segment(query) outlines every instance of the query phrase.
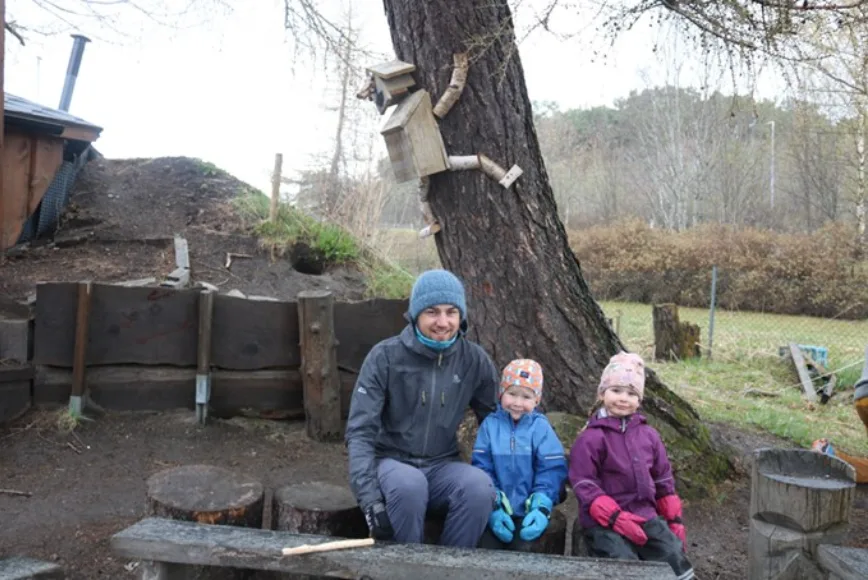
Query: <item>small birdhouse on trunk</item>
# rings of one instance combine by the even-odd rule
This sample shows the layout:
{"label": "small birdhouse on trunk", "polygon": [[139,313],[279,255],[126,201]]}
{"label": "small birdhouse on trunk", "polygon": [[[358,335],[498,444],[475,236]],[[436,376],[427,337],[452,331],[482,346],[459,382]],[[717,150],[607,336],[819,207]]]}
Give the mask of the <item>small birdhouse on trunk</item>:
{"label": "small birdhouse on trunk", "polygon": [[380,115],[384,114],[388,107],[396,103],[407,95],[410,88],[416,84],[411,74],[416,70],[415,65],[398,60],[394,60],[372,66],[366,70],[371,76],[373,84],[373,100]]}
{"label": "small birdhouse on trunk", "polygon": [[424,90],[418,90],[401,100],[380,132],[384,137],[395,177],[397,182],[401,183],[443,171],[448,170],[447,156],[440,132],[432,112],[432,103],[429,93]]}

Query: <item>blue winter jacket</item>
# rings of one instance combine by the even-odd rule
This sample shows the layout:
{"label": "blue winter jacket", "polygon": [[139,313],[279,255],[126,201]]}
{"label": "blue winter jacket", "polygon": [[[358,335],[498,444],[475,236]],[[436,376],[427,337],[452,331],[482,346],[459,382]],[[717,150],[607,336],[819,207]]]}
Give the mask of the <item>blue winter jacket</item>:
{"label": "blue winter jacket", "polygon": [[479,429],[472,456],[472,465],[484,470],[491,478],[495,488],[505,493],[517,517],[525,515],[525,501],[532,493],[544,493],[556,506],[567,475],[567,464],[563,447],[545,415],[535,411],[524,416],[516,424],[507,411],[498,405],[497,411],[486,418]]}

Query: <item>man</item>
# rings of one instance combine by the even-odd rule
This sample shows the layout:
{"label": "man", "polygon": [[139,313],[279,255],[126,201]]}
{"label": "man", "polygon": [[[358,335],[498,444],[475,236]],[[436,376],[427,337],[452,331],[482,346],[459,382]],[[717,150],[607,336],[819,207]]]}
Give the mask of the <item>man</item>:
{"label": "man", "polygon": [[429,509],[447,513],[440,544],[449,546],[475,547],[487,524],[495,496],[491,481],[485,472],[460,460],[456,432],[468,405],[473,409],[480,423],[496,406],[497,372],[492,361],[482,348],[464,337],[467,325],[465,292],[462,284],[454,275],[444,270],[431,270],[420,275],[413,286],[407,316],[409,323],[399,335],[385,340],[373,347],[363,365],[352,395],[346,433],[349,456],[350,484],[374,538],[409,543],[422,543],[425,514]]}

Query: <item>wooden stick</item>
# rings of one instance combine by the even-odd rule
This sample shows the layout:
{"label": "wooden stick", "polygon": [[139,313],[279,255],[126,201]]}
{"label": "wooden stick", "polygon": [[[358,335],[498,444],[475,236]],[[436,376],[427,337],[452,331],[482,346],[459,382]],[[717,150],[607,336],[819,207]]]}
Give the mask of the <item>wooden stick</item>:
{"label": "wooden stick", "polygon": [[18,496],[31,497],[32,493],[24,491],[21,491],[13,489],[0,489],[0,495],[11,495]]}
{"label": "wooden stick", "polygon": [[91,304],[92,288],[90,282],[82,282],[78,284],[73,367],[73,378],[69,405],[72,412],[79,416],[83,411],[83,400],[86,390],[86,358]]}
{"label": "wooden stick", "polygon": [[453,54],[453,63],[454,67],[449,85],[433,109],[433,114],[441,119],[447,114],[458,100],[465,86],[469,67],[469,62],[467,53]]}
{"label": "wooden stick", "polygon": [[367,538],[365,539],[355,539],[341,540],[312,545],[304,545],[292,548],[282,548],[282,556],[296,555],[300,555],[304,554],[322,552],[361,547],[368,547],[374,545],[374,538]]}
{"label": "wooden stick", "polygon": [[275,156],[274,167],[272,177],[272,185],[270,209],[270,214],[269,218],[271,222],[275,222],[277,218],[282,169],[283,157],[281,153],[276,153]]}

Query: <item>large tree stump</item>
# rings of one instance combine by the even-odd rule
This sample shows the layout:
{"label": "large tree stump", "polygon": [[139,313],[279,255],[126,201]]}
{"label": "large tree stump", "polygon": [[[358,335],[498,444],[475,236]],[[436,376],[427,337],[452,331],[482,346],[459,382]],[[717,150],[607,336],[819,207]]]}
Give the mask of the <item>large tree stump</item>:
{"label": "large tree stump", "polygon": [[281,531],[342,537],[347,538],[367,538],[369,533],[364,516],[350,490],[344,487],[320,482],[312,482],[285,486],[275,491],[272,503],[272,528]]}
{"label": "large tree stump", "polygon": [[208,465],[187,465],[158,472],[147,480],[147,514],[165,518],[203,523],[255,528],[262,528],[264,494],[262,485],[257,481],[222,468]]}
{"label": "large tree stump", "polygon": [[701,354],[700,349],[700,329],[698,325],[679,322],[678,306],[673,303],[654,305],[652,311],[653,325],[655,344],[655,360],[680,360],[690,358],[699,358]]}
{"label": "large tree stump", "polygon": [[[566,543],[566,518],[560,510],[556,509],[552,511],[549,524],[542,536],[533,546],[530,552],[534,553],[564,555]],[[445,522],[445,514],[430,514],[426,517],[424,529],[424,544],[438,544]]]}
{"label": "large tree stump", "polygon": [[[207,465],[186,465],[157,472],[147,480],[147,515],[200,523],[255,528],[262,528],[264,498],[263,487],[258,481],[219,467]],[[193,566],[171,565],[171,580],[247,580],[255,574],[248,570],[210,566]],[[151,563],[145,562],[142,568],[142,580],[157,576],[149,576]]]}
{"label": "large tree stump", "polygon": [[326,291],[303,291],[298,294],[298,307],[301,350],[301,366],[307,435],[317,441],[331,441],[340,440],[343,435],[340,382],[338,374],[334,322],[333,293]]}
{"label": "large tree stump", "polygon": [[822,544],[841,544],[848,530],[850,513],[855,485],[855,472],[851,466],[837,458],[807,450],[795,449],[761,449],[757,451],[753,467],[750,509],[749,562],[748,579],[753,580],[820,580],[827,577],[818,565],[818,546]]}

